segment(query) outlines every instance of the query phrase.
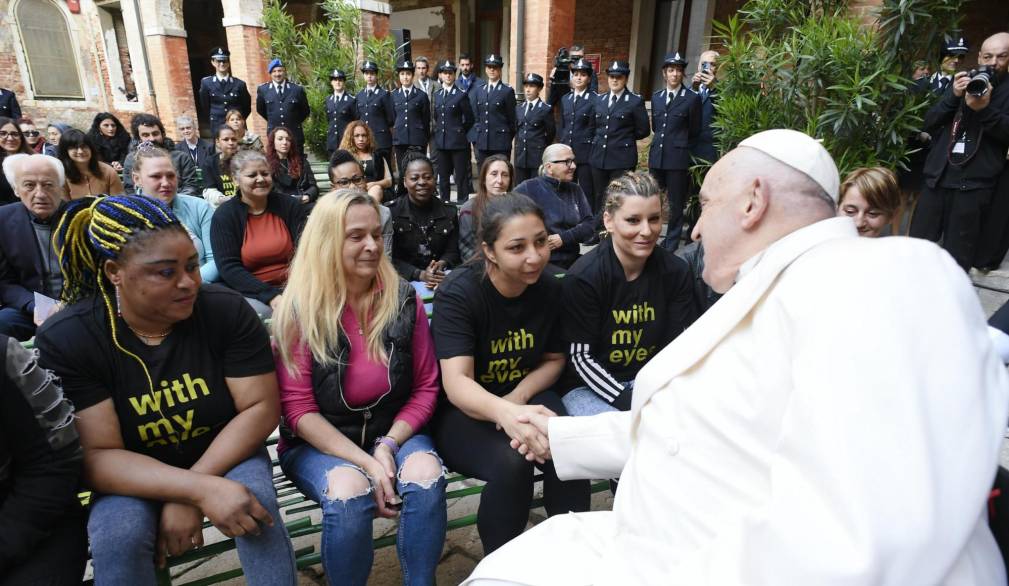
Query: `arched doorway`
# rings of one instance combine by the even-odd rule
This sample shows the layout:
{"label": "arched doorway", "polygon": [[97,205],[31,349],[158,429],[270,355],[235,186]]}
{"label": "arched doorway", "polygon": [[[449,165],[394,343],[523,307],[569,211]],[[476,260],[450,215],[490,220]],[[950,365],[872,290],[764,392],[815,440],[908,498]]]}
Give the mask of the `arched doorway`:
{"label": "arched doorway", "polygon": [[[193,94],[196,99],[196,108],[199,110],[199,92],[200,82],[203,77],[215,74],[209,58],[212,49],[219,46],[227,48],[228,43],[226,33],[222,23],[224,15],[221,0],[183,0],[183,19],[186,29],[186,39],[189,61]],[[207,121],[207,113],[200,110],[198,114],[201,120]],[[204,124],[200,126],[206,131],[210,130]]]}

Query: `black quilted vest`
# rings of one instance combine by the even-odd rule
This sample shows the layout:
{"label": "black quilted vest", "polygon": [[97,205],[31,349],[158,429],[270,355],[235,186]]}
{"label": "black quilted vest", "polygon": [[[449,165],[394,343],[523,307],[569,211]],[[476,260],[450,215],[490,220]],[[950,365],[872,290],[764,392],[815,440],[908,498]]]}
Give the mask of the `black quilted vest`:
{"label": "black quilted vest", "polygon": [[[413,385],[413,355],[412,340],[416,316],[416,294],[412,286],[404,280],[399,279],[400,310],[394,320],[387,326],[383,336],[384,347],[388,357],[389,390],[370,404],[358,407],[350,407],[343,398],[343,377],[350,342],[341,332],[336,362],[328,366],[320,365],[313,356],[311,378],[314,395],[321,415],[342,433],[368,452],[375,439],[387,433],[391,427],[395,417],[411,396]],[[291,446],[299,444],[304,441],[294,435],[282,419],[280,433]]]}

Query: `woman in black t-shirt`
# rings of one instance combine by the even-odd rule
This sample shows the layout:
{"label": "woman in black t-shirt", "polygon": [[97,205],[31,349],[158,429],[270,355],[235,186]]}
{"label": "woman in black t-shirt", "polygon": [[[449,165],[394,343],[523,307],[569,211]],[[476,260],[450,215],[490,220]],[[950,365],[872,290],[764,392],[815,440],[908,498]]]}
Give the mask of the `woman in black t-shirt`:
{"label": "woman in black t-shirt", "polygon": [[518,421],[521,416],[565,414],[562,403],[550,388],[564,370],[563,344],[558,336],[559,282],[543,272],[550,258],[542,211],[526,196],[511,193],[491,201],[483,212],[479,237],[486,260],[457,269],[441,284],[435,297],[432,327],[448,403],[443,402],[434,426],[439,453],[452,470],[487,481],[478,509],[478,529],[486,555],[524,531],[532,498],[534,464],[510,446],[512,440],[529,448],[544,474],[544,504],[548,515],[589,510],[589,482],[583,481],[560,482],[549,458],[546,438],[531,424]]}
{"label": "woman in black t-shirt", "polygon": [[70,203],[54,236],[66,279],[62,299],[68,306],[46,321],[36,337],[41,363],[62,378],[65,391],[77,408],[77,425],[84,450],[84,480],[94,492],[88,528],[97,584],[155,584],[155,563],[201,545],[204,515],[224,534],[235,537],[249,584],[296,584],[293,551],[277,509],[270,460],[262,444],[279,422],[279,397],[267,332],[239,294],[213,286],[201,288],[198,257],[190,236],[169,208],[156,199],[133,197],[84,198]]}
{"label": "woman in black t-shirt", "polygon": [[570,415],[592,415],[606,411],[629,410],[634,377],[651,358],[696,319],[690,270],[685,262],[666,249],[656,246],[666,213],[658,185],[648,172],[635,172],[623,175],[609,184],[602,218],[608,235],[600,245],[574,263],[562,282],[565,338],[570,354],[568,387],[574,387],[562,398]]}

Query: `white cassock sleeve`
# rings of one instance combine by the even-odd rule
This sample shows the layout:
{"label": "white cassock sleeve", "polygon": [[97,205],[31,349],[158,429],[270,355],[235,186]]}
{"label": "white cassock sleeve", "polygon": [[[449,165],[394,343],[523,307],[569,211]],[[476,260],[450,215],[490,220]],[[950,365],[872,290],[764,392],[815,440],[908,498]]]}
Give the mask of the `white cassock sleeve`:
{"label": "white cassock sleeve", "polygon": [[628,412],[610,412],[588,417],[554,417],[549,419],[548,431],[550,447],[557,475],[562,480],[587,479],[605,479],[619,477],[630,454],[632,413]]}
{"label": "white cassock sleeve", "polygon": [[[1005,584],[1002,563],[985,524],[986,502],[996,467],[1007,411],[1007,375],[991,344],[975,293],[948,256],[919,267],[894,269],[892,275],[867,283],[864,278],[844,282],[827,276],[815,294],[823,303],[782,303],[778,310],[793,325],[793,338],[782,341],[782,352],[791,352],[793,389],[783,416],[771,469],[769,501],[733,525],[723,527],[714,540],[669,569],[674,584],[705,585],[815,584],[819,586],[868,585]],[[876,302],[883,296],[899,297],[896,302]]]}

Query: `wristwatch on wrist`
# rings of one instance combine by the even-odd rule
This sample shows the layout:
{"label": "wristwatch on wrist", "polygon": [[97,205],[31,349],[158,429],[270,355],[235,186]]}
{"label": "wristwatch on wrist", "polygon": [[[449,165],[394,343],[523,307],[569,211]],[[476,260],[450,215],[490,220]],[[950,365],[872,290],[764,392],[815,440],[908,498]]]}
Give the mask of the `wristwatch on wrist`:
{"label": "wristwatch on wrist", "polygon": [[388,436],[381,436],[375,439],[374,446],[377,448],[380,444],[385,446],[390,449],[391,453],[395,457],[399,451],[400,447],[396,440]]}

